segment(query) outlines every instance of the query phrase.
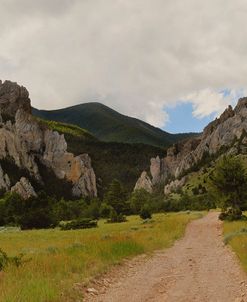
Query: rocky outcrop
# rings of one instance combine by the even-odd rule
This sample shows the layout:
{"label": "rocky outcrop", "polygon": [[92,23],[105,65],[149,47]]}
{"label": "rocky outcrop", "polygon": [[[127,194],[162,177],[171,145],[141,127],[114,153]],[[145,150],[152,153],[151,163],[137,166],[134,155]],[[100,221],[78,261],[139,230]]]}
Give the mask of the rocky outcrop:
{"label": "rocky outcrop", "polygon": [[24,200],[28,199],[32,197],[36,197],[37,195],[34,189],[30,183],[29,180],[24,177],[22,177],[19,182],[18,182],[11,188],[11,192],[14,192],[20,195]]}
{"label": "rocky outcrop", "polygon": [[[159,183],[166,182],[170,177],[177,178],[187,171],[204,159],[205,154],[213,155],[219,153],[224,148],[228,148],[230,152],[234,153],[239,152],[246,152],[247,148],[246,143],[244,143],[247,131],[247,98],[241,98],[234,110],[230,105],[221,116],[209,124],[204,130],[202,134],[196,138],[190,139],[179,143],[168,149],[166,158],[160,159],[151,159],[150,171],[152,175],[152,185]],[[237,142],[237,146],[234,146],[234,142]],[[166,190],[170,190],[168,186]]]}
{"label": "rocky outcrop", "polygon": [[171,182],[165,186],[164,190],[164,194],[167,195],[168,195],[175,192],[179,189],[183,187],[185,184],[187,179],[188,178],[184,177],[183,178],[179,180],[180,179],[177,179]]}
{"label": "rocky outcrop", "polygon": [[7,174],[4,174],[4,173],[1,166],[0,167],[0,190],[9,191],[11,185],[10,182],[9,178]]}
{"label": "rocky outcrop", "polygon": [[31,106],[29,96],[29,94],[26,88],[10,81],[5,81],[3,84],[1,80],[0,81],[0,109],[2,116],[6,115],[6,117],[14,117],[16,113],[19,109],[22,109],[30,114],[31,114]]}
{"label": "rocky outcrop", "polygon": [[[3,83],[0,82],[0,151],[0,159],[11,158],[18,167],[29,171],[30,175],[34,177],[38,182],[42,183],[42,178],[40,174],[38,163],[41,163],[53,171],[57,178],[66,180],[72,184],[72,191],[76,197],[84,196],[88,196],[92,197],[97,196],[96,179],[89,156],[85,154],[76,157],[71,153],[67,152],[67,144],[63,135],[50,130],[31,115],[31,106],[28,91],[24,88],[15,83],[7,81]],[[6,183],[0,171],[0,188],[2,182]],[[20,185],[18,182],[18,187],[20,190]]]}
{"label": "rocky outcrop", "polygon": [[151,180],[146,171],[143,171],[140,178],[138,180],[135,186],[134,190],[135,190],[143,189],[150,193],[154,192],[153,191],[153,187],[152,189],[153,186]]}

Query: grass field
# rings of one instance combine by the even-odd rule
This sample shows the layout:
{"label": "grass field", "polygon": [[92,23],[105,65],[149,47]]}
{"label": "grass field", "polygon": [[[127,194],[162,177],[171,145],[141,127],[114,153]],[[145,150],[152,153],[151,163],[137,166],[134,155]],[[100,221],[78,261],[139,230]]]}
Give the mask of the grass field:
{"label": "grass field", "polygon": [[0,274],[0,302],[45,302],[82,301],[82,294],[78,288],[74,286],[77,282],[85,284],[93,277],[107,270],[109,266],[121,262],[123,258],[134,256],[143,253],[149,253],[157,249],[165,248],[171,246],[175,240],[179,238],[183,235],[186,225],[191,220],[202,216],[201,213],[175,213],[173,214],[160,214],[154,215],[152,222],[147,223],[143,223],[139,217],[128,217],[128,222],[120,224],[105,224],[103,220],[99,222],[99,227],[95,229],[79,230],[75,231],[43,230],[24,231],[10,230],[4,232],[0,230],[0,248],[7,252],[11,256],[21,253],[25,253],[25,259],[31,259],[18,268],[9,265],[6,270]]}
{"label": "grass field", "polygon": [[[224,239],[225,243],[230,245],[235,253],[236,253],[242,264],[246,272],[247,272],[247,221],[236,221],[234,222],[224,222]],[[247,213],[244,214],[247,215]]]}

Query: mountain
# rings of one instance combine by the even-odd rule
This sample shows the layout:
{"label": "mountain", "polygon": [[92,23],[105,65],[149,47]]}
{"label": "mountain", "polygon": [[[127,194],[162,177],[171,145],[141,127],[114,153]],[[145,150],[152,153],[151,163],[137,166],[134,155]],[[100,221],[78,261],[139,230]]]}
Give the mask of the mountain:
{"label": "mountain", "polygon": [[133,144],[113,142],[103,142],[98,140],[91,134],[83,129],[76,126],[59,122],[44,120],[39,119],[39,122],[44,124],[53,131],[57,131],[61,134],[64,134],[66,142],[68,146],[68,151],[76,155],[86,153],[90,156],[95,173],[97,177],[97,186],[98,196],[102,197],[109,186],[113,179],[118,179],[124,186],[125,190],[129,193],[133,191],[135,183],[142,170],[148,169],[150,162],[150,158],[157,155],[162,157],[166,155],[166,150],[155,146],[140,144]]}
{"label": "mountain", "polygon": [[43,110],[33,109],[33,114],[38,117],[48,120],[57,121],[76,125],[87,130],[97,138],[102,141],[109,142],[134,143],[139,143],[162,147],[166,147],[171,145],[176,142],[195,135],[194,133],[176,134],[171,134],[142,121],[141,120],[123,115],[112,109],[100,103],[95,102],[91,102],[62,109],[49,111]]}
{"label": "mountain", "polygon": [[[63,135],[61,135],[56,131],[51,130],[47,125],[32,115],[32,111],[28,92],[26,88],[10,81],[0,82],[0,187],[1,192],[6,191],[16,192],[25,199],[33,196],[37,196],[36,191],[45,190],[47,194],[52,195],[57,193],[61,197],[73,197],[78,198],[84,196],[93,197],[97,197],[96,177],[93,169],[91,165],[91,158],[86,154],[77,154],[76,156],[72,153],[67,151],[67,144]],[[82,130],[84,137],[91,137],[91,135]],[[80,133],[79,130],[74,128],[69,129],[75,133]]]}
{"label": "mountain", "polygon": [[136,184],[135,189],[143,188],[152,193],[154,187],[158,184],[167,184],[164,189],[165,194],[173,189],[186,185],[187,180],[190,176],[191,172],[199,171],[207,165],[212,163],[223,154],[240,155],[247,154],[247,98],[241,98],[234,109],[230,106],[223,112],[221,116],[212,122],[207,126],[199,137],[193,138],[177,143],[172,147],[167,150],[167,156],[163,158],[157,157],[151,159],[150,173],[151,177],[144,170]]}

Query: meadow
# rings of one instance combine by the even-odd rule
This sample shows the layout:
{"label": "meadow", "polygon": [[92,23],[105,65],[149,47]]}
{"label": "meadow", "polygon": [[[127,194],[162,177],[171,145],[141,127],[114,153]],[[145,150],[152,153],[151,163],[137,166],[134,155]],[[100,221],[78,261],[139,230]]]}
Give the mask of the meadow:
{"label": "meadow", "polygon": [[[225,221],[224,224],[224,240],[225,244],[229,244],[233,250],[237,255],[245,271],[247,272],[247,221],[237,221],[229,222]],[[246,211],[244,215],[247,215]]]}
{"label": "meadow", "polygon": [[[137,216],[128,217],[128,222],[108,225],[103,219],[99,221],[98,228],[83,230],[61,231],[57,229],[21,231],[14,229],[0,230],[0,248],[12,256],[23,253],[26,261],[19,268],[9,265],[0,275],[0,302],[54,302],[83,301],[82,287],[86,285],[92,278],[109,269],[112,265],[120,263],[123,259],[144,253],[149,254],[155,250],[169,247],[184,234],[186,224],[193,219],[201,217],[202,213],[184,212],[182,213],[156,214],[150,222],[144,222]],[[81,287],[75,286],[80,283]]]}

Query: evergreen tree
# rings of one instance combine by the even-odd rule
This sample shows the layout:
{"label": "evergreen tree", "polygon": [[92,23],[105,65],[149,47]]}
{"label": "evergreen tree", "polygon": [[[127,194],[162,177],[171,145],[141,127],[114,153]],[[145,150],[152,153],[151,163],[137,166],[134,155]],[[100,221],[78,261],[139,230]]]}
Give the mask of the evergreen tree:
{"label": "evergreen tree", "polygon": [[150,204],[151,202],[151,194],[145,190],[143,189],[139,189],[141,190],[136,190],[136,191],[132,193],[130,200],[130,206],[133,213],[136,214],[140,213],[141,210],[144,204]]}
{"label": "evergreen tree", "polygon": [[232,215],[232,218],[239,218],[242,214],[241,210],[244,205],[246,200],[247,182],[247,175],[246,170],[240,158],[231,156],[225,156],[221,159],[220,159],[216,165],[215,169],[210,177],[211,183],[211,188],[214,195],[218,202],[218,204],[225,213],[230,207],[230,211],[228,213]]}
{"label": "evergreen tree", "polygon": [[108,190],[106,194],[105,195],[104,201],[114,209],[118,215],[121,214],[125,214],[128,212],[129,208],[127,201],[127,195],[122,185],[118,180],[114,179],[110,185]]}

